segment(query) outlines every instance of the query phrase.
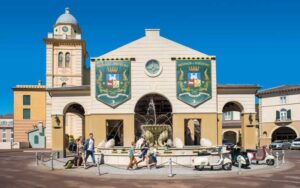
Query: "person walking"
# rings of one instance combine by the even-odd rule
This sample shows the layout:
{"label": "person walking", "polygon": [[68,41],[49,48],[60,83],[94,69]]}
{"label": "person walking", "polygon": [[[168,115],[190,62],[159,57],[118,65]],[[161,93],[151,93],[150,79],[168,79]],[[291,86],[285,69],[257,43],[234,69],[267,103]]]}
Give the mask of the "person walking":
{"label": "person walking", "polygon": [[80,136],[77,141],[77,152],[78,158],[77,163],[77,167],[80,167],[81,165],[81,161],[83,162],[84,166],[84,168],[86,168],[86,164],[84,156],[84,142],[82,136]]}
{"label": "person walking", "polygon": [[94,142],[95,142],[93,137],[93,133],[91,133],[90,132],[89,137],[86,141],[84,145],[85,153],[86,154],[85,157],[85,164],[88,164],[86,163],[89,156],[91,156],[93,164],[93,166],[96,166],[96,164],[94,152]]}
{"label": "person walking", "polygon": [[139,156],[139,158],[141,158],[140,162],[139,160],[137,164],[141,163],[141,162],[145,161],[146,157],[147,157],[147,153],[149,148],[149,144],[146,139],[143,141],[143,143],[141,147],[141,152]]}
{"label": "person walking", "polygon": [[137,167],[137,161],[134,155],[135,153],[135,142],[132,142],[128,152],[129,158],[129,163],[127,169],[127,170],[132,169],[135,164]]}

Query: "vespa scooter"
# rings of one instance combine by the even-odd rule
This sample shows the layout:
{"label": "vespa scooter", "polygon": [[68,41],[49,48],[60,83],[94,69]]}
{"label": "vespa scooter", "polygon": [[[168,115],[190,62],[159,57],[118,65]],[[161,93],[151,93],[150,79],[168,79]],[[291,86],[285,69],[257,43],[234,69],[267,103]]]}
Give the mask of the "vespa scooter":
{"label": "vespa scooter", "polygon": [[269,154],[267,150],[267,146],[263,146],[262,149],[262,155],[258,155],[258,152],[254,152],[252,153],[253,157],[251,158],[251,162],[258,164],[263,163],[268,165],[271,166],[275,164],[275,157],[273,155]]}
{"label": "vespa scooter", "polygon": [[194,166],[194,168],[198,170],[202,170],[206,167],[209,167],[212,171],[214,168],[215,167],[221,167],[225,170],[231,170],[232,166],[232,162],[229,158],[224,155],[227,153],[222,153],[221,150],[220,150],[217,155],[215,155],[211,153],[198,153],[198,156],[193,159],[192,160],[192,166]]}
{"label": "vespa scooter", "polygon": [[232,148],[231,153],[231,157],[233,165],[238,164],[240,161],[242,169],[243,168],[247,168],[250,164],[250,161],[248,157],[247,152],[240,150],[242,149],[238,146],[236,145]]}

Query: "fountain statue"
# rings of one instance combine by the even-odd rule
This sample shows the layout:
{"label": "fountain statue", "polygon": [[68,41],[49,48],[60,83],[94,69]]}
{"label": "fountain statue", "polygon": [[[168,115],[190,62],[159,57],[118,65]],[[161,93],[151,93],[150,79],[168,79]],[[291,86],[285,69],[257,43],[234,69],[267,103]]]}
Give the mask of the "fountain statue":
{"label": "fountain statue", "polygon": [[166,118],[169,122],[169,117],[165,114],[163,114],[157,117],[156,112],[153,96],[150,100],[147,111],[147,116],[150,116],[152,112],[153,116],[153,119],[148,119],[144,117],[143,117],[145,120],[144,124],[141,125],[141,128],[143,132],[143,137],[152,145],[164,146],[164,143],[168,140],[169,136],[169,132],[171,131],[171,127],[169,124],[165,124],[166,121],[161,124],[157,124],[157,120],[158,120],[161,118]]}

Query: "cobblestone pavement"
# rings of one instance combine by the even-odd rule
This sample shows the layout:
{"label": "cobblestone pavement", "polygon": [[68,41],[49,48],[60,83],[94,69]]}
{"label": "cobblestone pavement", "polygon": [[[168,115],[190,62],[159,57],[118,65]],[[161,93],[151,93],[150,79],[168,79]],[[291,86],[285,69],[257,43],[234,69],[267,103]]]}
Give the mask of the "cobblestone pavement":
{"label": "cobblestone pavement", "polygon": [[[250,170],[254,173],[248,173],[244,170],[241,176],[238,176],[234,167],[232,172],[225,172],[220,170],[212,171],[209,170],[201,172],[179,167],[178,169],[174,168],[175,177],[171,178],[166,178],[168,168],[154,169],[150,170],[146,169],[141,169],[130,171],[123,170],[118,170],[113,167],[101,166],[101,176],[96,176],[97,168],[93,166],[87,170],[81,168],[68,170],[58,169],[51,171],[48,167],[40,165],[39,167],[34,167],[34,153],[25,153],[21,151],[0,151],[0,187],[54,187],[58,188],[63,187],[128,187],[132,188],[139,187],[165,187],[169,186],[174,187],[228,187],[232,188],[239,187],[275,187],[286,188],[300,187],[300,151],[286,151],[286,157],[289,163],[281,165],[279,169],[271,168],[266,168],[263,165],[257,166],[258,170]],[[120,175],[110,175],[112,170],[120,171]],[[128,176],[136,179],[126,179]],[[143,173],[142,179],[139,173]],[[229,176],[225,176],[231,173]],[[188,172],[188,174],[183,174]]]}

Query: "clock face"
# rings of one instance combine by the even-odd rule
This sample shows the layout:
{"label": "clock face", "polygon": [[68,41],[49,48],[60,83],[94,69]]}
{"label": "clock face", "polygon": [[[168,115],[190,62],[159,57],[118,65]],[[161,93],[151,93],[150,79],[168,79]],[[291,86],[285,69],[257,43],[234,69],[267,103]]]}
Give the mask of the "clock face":
{"label": "clock face", "polygon": [[161,69],[160,63],[158,61],[154,60],[151,60],[147,62],[145,66],[146,70],[149,74],[153,76],[153,75],[157,75]]}
{"label": "clock face", "polygon": [[67,26],[63,26],[62,30],[63,32],[67,32],[68,31],[68,27]]}

